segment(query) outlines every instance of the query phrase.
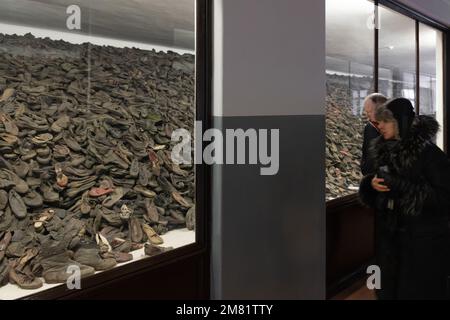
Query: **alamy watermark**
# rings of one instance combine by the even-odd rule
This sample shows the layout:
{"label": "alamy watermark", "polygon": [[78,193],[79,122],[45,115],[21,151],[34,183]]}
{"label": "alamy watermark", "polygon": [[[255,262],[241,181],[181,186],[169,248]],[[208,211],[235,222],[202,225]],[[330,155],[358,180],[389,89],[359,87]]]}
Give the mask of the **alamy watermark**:
{"label": "alamy watermark", "polygon": [[69,265],[67,268],[66,273],[69,274],[69,275],[66,281],[67,288],[70,290],[74,290],[75,289],[80,290],[81,288],[81,270],[79,266],[77,265]]}
{"label": "alamy watermark", "polygon": [[379,266],[375,265],[372,265],[367,268],[367,273],[369,276],[366,283],[368,289],[371,290],[380,290],[381,288],[381,270]]}
{"label": "alamy watermark", "polygon": [[[195,128],[194,152],[192,152],[193,145],[190,132],[185,129],[178,129],[173,132],[172,137],[172,142],[177,143],[173,148],[171,154],[172,161],[176,164],[195,164],[220,165],[224,164],[231,165],[261,165],[260,174],[264,176],[269,176],[276,175],[279,170],[279,147],[280,129],[248,129],[244,131],[243,129],[226,129],[225,133],[221,130],[213,128],[207,130],[203,133],[202,121],[197,121]],[[210,142],[205,148],[198,147],[200,142]],[[194,155],[194,162],[191,156]]]}
{"label": "alamy watermark", "polygon": [[69,15],[66,21],[66,27],[70,30],[81,30],[81,8],[77,5],[71,5],[67,7],[66,12]]}

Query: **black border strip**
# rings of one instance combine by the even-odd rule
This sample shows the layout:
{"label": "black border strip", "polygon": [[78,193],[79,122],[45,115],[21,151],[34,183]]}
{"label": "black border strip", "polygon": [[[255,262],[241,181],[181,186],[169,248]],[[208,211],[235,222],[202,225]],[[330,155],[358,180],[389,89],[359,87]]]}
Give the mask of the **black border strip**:
{"label": "black border strip", "polygon": [[443,104],[444,120],[443,126],[444,134],[444,149],[448,155],[449,150],[450,132],[448,125],[449,123],[448,118],[450,115],[450,96],[449,98],[450,92],[450,28],[443,34],[443,79],[444,106]]}
{"label": "black border strip", "polygon": [[416,100],[415,107],[417,116],[418,115],[420,114],[421,101],[420,88],[420,64],[421,66],[420,59],[420,22],[417,20],[415,20],[415,35],[416,57],[416,85],[415,83],[416,89]]}
{"label": "black border strip", "polygon": [[379,1],[375,0],[374,5],[375,20],[374,37],[374,82],[375,92],[378,93],[379,91],[379,26],[379,18],[380,20],[379,13]]}

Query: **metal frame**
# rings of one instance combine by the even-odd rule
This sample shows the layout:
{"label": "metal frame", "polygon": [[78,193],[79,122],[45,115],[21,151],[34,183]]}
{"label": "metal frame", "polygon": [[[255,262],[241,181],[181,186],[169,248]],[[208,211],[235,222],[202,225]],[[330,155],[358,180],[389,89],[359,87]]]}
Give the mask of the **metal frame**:
{"label": "metal frame", "polygon": [[448,127],[449,122],[448,118],[450,114],[450,96],[449,98],[450,92],[450,29],[444,33],[443,38],[443,56],[444,54],[443,62],[443,66],[444,70],[443,74],[444,88],[444,100],[443,104],[444,108],[444,120],[443,127],[444,133],[444,148],[447,153],[449,152],[449,146],[448,144],[450,140],[450,131]]}
{"label": "metal frame", "polygon": [[420,87],[420,65],[421,67],[420,58],[420,22],[417,20],[415,20],[415,29],[416,51],[416,85],[415,83],[416,89],[416,103],[415,107],[417,116],[418,115],[420,115],[421,98]]}
{"label": "metal frame", "polygon": [[378,26],[379,20],[379,10],[378,12],[379,1],[375,0],[374,3],[375,18],[374,39],[374,84],[375,92],[379,92],[379,24]]}

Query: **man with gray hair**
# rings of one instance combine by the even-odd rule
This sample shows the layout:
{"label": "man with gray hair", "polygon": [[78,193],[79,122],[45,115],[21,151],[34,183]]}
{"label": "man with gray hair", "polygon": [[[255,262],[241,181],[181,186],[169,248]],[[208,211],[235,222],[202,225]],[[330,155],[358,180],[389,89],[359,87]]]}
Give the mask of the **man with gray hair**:
{"label": "man with gray hair", "polygon": [[367,97],[364,101],[364,109],[369,121],[366,126],[364,130],[363,142],[362,151],[362,156],[360,165],[361,171],[364,176],[370,173],[373,169],[373,165],[370,160],[368,156],[371,141],[376,138],[380,135],[377,125],[375,117],[376,110],[383,105],[388,101],[387,97],[379,93],[373,93]]}

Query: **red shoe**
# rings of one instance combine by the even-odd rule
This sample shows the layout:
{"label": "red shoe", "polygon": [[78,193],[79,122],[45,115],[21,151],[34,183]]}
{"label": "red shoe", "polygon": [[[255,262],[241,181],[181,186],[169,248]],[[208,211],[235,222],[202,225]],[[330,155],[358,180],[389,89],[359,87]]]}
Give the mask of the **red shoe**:
{"label": "red shoe", "polygon": [[94,197],[98,197],[112,193],[115,190],[111,188],[106,189],[102,188],[94,188],[89,191],[89,196]]}

